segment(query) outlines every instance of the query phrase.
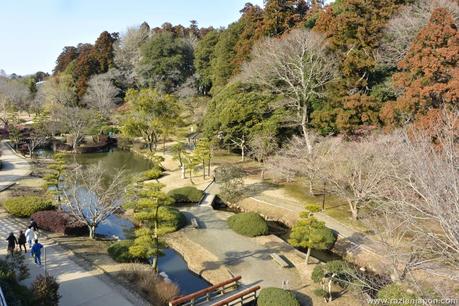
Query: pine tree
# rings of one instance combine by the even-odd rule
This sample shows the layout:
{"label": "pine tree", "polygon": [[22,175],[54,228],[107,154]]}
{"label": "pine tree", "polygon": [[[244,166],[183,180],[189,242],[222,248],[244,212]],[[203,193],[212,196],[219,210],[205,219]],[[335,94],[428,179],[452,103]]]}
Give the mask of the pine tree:
{"label": "pine tree", "polygon": [[134,187],[133,194],[133,201],[125,205],[134,210],[134,219],[140,224],[140,228],[135,231],[135,239],[132,246],[128,250],[134,256],[144,258],[152,257],[152,266],[154,271],[158,273],[158,257],[162,254],[160,249],[166,247],[160,237],[176,229],[169,223],[177,216],[166,208],[175,202],[161,190],[163,185],[156,183],[142,183]]}

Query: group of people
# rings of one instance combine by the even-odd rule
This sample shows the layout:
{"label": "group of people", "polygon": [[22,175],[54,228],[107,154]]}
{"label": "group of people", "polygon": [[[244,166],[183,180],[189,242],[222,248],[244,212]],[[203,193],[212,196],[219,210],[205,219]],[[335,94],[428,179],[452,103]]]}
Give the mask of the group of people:
{"label": "group of people", "polygon": [[38,242],[38,236],[37,234],[38,230],[38,226],[35,220],[31,219],[30,224],[24,233],[21,229],[17,239],[13,232],[10,233],[6,240],[8,241],[8,245],[7,249],[10,254],[13,255],[18,245],[19,247],[19,252],[22,252],[22,249],[24,249],[24,253],[27,253],[27,249],[26,244],[28,244],[31,251],[31,256],[33,256],[36,264],[41,265],[41,250],[44,246]]}

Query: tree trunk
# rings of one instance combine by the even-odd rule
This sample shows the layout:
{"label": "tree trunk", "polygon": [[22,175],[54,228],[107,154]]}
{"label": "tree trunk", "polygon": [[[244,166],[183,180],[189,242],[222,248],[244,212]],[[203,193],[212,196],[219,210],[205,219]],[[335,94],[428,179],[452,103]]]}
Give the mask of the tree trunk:
{"label": "tree trunk", "polygon": [[206,170],[205,165],[205,161],[203,158],[202,162],[203,172],[203,178],[205,181],[206,177]]}
{"label": "tree trunk", "polygon": [[211,174],[210,172],[211,170],[211,162],[209,157],[207,168],[208,168],[208,176],[212,175]]}
{"label": "tree trunk", "polygon": [[153,263],[152,261],[153,270],[156,272],[154,273],[158,273],[158,261],[159,247],[158,228],[158,217],[159,207],[160,206],[156,205],[155,213],[154,230],[154,237],[155,249],[155,253],[153,257]]}
{"label": "tree trunk", "polygon": [[309,258],[311,253],[311,248],[309,247],[307,251],[305,260],[305,264],[308,265]]}
{"label": "tree trunk", "polygon": [[307,148],[308,154],[311,154],[312,152],[312,144],[309,133],[307,128],[308,118],[308,108],[306,104],[304,107],[303,105],[303,110],[301,118],[301,126],[303,134]]}
{"label": "tree trunk", "polygon": [[91,239],[95,239],[95,230],[96,226],[94,225],[88,225],[89,229],[89,238]]}
{"label": "tree trunk", "polygon": [[349,204],[352,215],[352,219],[355,220],[359,219],[358,218],[358,209],[357,205],[356,205],[350,201]]}
{"label": "tree trunk", "polygon": [[153,142],[151,141],[149,142],[148,143],[148,147],[150,152],[153,152]]}
{"label": "tree trunk", "polygon": [[333,278],[335,274],[333,274],[330,278],[328,284],[328,293],[329,297],[328,298],[328,302],[331,302],[332,300],[332,296],[331,289],[332,289],[331,287]]}
{"label": "tree trunk", "polygon": [[244,142],[242,142],[240,147],[241,149],[241,161],[244,162],[245,160],[245,147]]}

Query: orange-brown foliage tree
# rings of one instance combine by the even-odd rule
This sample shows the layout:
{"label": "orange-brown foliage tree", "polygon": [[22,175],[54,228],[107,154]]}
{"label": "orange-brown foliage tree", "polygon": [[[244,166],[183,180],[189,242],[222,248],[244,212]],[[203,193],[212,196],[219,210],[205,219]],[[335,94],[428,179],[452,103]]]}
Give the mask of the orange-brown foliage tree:
{"label": "orange-brown foliage tree", "polygon": [[450,109],[459,107],[459,33],[452,16],[446,9],[438,8],[432,14],[430,21],[420,32],[405,58],[398,65],[400,72],[393,75],[394,84],[405,91],[396,101],[385,104],[380,113],[381,118],[389,128],[413,121],[423,121],[427,124],[438,113],[438,109],[445,107]]}

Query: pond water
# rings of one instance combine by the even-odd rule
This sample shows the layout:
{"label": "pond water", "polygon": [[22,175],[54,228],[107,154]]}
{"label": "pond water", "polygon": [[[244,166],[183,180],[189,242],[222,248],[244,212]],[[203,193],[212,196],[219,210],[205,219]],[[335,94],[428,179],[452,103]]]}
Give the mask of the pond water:
{"label": "pond water", "polygon": [[159,258],[158,263],[159,270],[166,273],[170,280],[179,285],[180,294],[184,295],[189,294],[194,292],[211,286],[212,285],[194,273],[189,270],[186,262],[179,253],[172,249],[168,248],[163,250],[164,255]]}
{"label": "pond water", "polygon": [[[151,162],[132,152],[114,149],[109,152],[101,153],[90,153],[71,155],[68,157],[70,162],[87,165],[94,163],[101,162],[103,166],[109,174],[121,169],[125,170],[127,175],[134,175],[149,169],[154,165]],[[160,257],[158,262],[159,270],[166,273],[169,279],[178,285],[180,289],[180,294],[185,295],[210,286],[210,284],[196,274],[189,270],[186,262],[181,255],[172,249],[168,248],[163,250],[164,256]],[[96,227],[96,234],[108,237],[116,237],[122,240],[127,239],[132,235],[133,223],[129,220],[119,215],[113,214]]]}

